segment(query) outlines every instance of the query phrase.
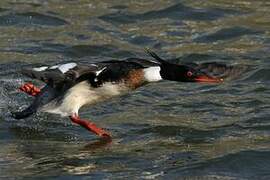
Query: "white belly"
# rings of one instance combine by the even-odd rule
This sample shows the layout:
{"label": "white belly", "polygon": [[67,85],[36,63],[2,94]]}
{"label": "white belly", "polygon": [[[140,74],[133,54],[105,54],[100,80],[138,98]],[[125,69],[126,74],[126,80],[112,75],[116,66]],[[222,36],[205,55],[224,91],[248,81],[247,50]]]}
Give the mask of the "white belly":
{"label": "white belly", "polygon": [[79,83],[73,87],[69,89],[65,95],[59,105],[59,102],[52,102],[44,106],[41,110],[47,112],[52,113],[59,114],[63,116],[69,116],[73,114],[74,113],[78,114],[79,109],[84,105],[90,104],[94,104],[98,102],[100,102],[118,95],[123,94],[129,91],[129,87],[128,89],[124,84],[104,83],[103,86],[96,88],[90,87],[88,83],[89,82],[84,81]]}

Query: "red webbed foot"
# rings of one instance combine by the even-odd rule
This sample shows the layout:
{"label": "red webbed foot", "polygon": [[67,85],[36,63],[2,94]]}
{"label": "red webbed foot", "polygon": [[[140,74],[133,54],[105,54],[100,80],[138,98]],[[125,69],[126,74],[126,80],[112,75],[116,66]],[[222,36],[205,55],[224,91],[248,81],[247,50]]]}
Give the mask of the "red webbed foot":
{"label": "red webbed foot", "polygon": [[33,96],[37,96],[40,92],[41,90],[37,87],[35,86],[31,83],[26,83],[22,85],[19,89],[24,92],[28,94],[29,95]]}
{"label": "red webbed foot", "polygon": [[89,121],[81,119],[80,118],[78,115],[72,114],[74,115],[70,116],[71,121],[82,126],[83,127],[99,136],[105,138],[111,138],[111,137],[110,133],[107,132],[103,129],[98,127],[93,123]]}

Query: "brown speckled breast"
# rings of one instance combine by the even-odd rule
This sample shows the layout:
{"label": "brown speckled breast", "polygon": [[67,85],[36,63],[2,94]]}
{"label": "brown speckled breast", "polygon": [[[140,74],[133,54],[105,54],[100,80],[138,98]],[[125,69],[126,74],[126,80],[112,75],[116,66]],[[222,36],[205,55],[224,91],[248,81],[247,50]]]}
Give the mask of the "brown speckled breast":
{"label": "brown speckled breast", "polygon": [[133,89],[137,88],[141,86],[145,83],[144,73],[142,69],[138,69],[130,71],[127,77],[126,79],[125,77],[125,80],[128,86]]}

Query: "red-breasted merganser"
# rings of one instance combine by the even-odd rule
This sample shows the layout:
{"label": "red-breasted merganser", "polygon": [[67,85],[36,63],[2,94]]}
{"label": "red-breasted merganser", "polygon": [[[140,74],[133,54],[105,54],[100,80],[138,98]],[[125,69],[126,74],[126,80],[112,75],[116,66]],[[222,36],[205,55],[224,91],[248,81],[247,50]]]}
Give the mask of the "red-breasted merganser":
{"label": "red-breasted merganser", "polygon": [[37,88],[32,83],[27,83],[20,87],[21,90],[35,97],[34,101],[29,107],[22,111],[13,113],[13,116],[17,119],[25,118],[39,111],[58,114],[62,116],[68,116],[71,120],[73,122],[80,125],[101,137],[110,137],[110,134],[103,129],[99,128],[93,123],[87,120],[84,120],[79,117],[79,109],[85,105],[93,104],[107,100],[115,96],[119,96],[133,90],[150,82],[156,82],[162,80],[167,80],[185,82],[205,82],[218,83],[223,81],[222,79],[210,76],[199,70],[187,65],[179,65],[170,63],[162,59],[153,52],[147,51],[155,60],[152,61],[143,59],[132,58],[122,61],[118,61],[114,60],[83,65],[84,64],[70,63],[48,67],[46,66],[30,69],[23,69],[22,73],[32,78],[39,79],[47,84],[41,89]]}

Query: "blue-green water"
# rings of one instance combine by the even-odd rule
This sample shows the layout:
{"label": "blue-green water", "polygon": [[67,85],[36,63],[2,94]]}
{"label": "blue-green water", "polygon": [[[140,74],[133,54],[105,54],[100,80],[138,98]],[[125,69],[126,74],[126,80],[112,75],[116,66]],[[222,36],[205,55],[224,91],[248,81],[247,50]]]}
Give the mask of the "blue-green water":
{"label": "blue-green water", "polygon": [[[20,1],[2,0],[0,4],[0,122],[0,179],[42,178],[61,179],[119,179],[123,178],[144,179],[270,179],[270,112],[270,80],[269,56],[270,28],[270,2],[263,0],[258,1],[250,0],[216,0],[144,1],[79,1],[67,0],[48,1],[38,0]],[[25,108],[33,99],[16,90],[20,85],[30,80],[17,72],[21,67],[45,64],[54,64],[73,61],[80,62],[91,62],[132,57],[150,58],[144,53],[144,47],[149,47],[165,58],[169,59],[178,57],[178,62],[202,62],[213,61],[252,66],[251,70],[235,79],[216,85],[171,82],[165,81],[144,86],[129,94],[95,106],[82,108],[81,115],[86,118],[90,118],[100,126],[108,129],[114,135],[111,143],[100,140],[95,136],[82,128],[72,124],[68,119],[53,115],[42,113],[23,120],[16,120],[10,117],[10,112]]]}

